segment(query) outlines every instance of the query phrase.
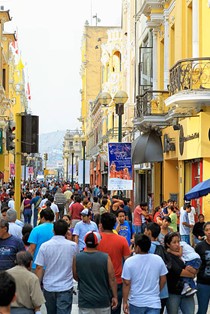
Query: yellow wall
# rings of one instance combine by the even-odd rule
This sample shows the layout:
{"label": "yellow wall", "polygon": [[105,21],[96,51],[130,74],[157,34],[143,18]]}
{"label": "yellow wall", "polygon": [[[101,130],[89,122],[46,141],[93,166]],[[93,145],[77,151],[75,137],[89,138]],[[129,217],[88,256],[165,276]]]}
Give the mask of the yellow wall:
{"label": "yellow wall", "polygon": [[[203,207],[203,213],[205,216],[205,221],[210,221],[210,194],[206,195],[208,196],[202,197]],[[209,158],[205,158],[203,161],[203,181],[209,179],[210,177],[210,156]]]}

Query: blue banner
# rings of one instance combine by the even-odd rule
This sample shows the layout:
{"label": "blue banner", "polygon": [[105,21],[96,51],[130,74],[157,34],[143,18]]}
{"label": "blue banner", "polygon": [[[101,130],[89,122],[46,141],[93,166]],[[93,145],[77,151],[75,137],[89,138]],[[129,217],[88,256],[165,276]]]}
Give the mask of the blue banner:
{"label": "blue banner", "polygon": [[132,172],[131,149],[131,143],[108,143],[108,190],[133,190]]}

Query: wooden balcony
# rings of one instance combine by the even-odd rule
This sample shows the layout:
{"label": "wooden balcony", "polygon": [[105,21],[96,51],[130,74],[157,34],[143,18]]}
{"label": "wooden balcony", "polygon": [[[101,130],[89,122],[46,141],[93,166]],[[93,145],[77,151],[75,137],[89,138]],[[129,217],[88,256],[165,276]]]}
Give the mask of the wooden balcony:
{"label": "wooden balcony", "polygon": [[175,115],[179,113],[183,113],[182,114],[191,112],[192,115],[200,111],[202,106],[205,105],[210,106],[210,57],[205,57],[203,58],[196,58],[179,60],[170,70],[170,82],[169,87],[170,97],[167,98],[165,102],[171,111]]}

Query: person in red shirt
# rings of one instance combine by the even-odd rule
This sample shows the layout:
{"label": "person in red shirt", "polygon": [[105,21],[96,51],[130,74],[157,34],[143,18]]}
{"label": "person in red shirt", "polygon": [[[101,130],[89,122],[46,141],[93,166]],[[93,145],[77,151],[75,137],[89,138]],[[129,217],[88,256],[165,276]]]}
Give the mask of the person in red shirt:
{"label": "person in red shirt", "polygon": [[2,192],[0,196],[0,201],[3,202],[4,202],[4,201],[9,199],[9,195],[6,193],[6,189],[4,188],[3,187]]}
{"label": "person in red shirt", "polygon": [[119,314],[121,313],[122,293],[122,280],[121,276],[122,272],[123,261],[127,259],[131,255],[131,251],[125,238],[117,234],[113,233],[113,230],[116,222],[116,218],[114,214],[108,212],[101,215],[102,232],[101,233],[102,238],[99,244],[97,249],[102,252],[108,253],[110,257],[113,264],[117,283],[118,297],[118,304],[117,308],[111,310],[111,313]]}
{"label": "person in red shirt", "polygon": [[78,195],[75,199],[75,203],[70,206],[69,209],[69,214],[72,220],[72,227],[74,228],[77,222],[81,221],[81,213],[84,208],[84,207],[81,203],[81,197],[79,196]]}

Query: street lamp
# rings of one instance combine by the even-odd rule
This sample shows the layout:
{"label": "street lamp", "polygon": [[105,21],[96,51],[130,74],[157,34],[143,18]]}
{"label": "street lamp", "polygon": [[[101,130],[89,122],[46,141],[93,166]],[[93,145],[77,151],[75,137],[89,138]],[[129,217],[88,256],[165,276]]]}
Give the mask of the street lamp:
{"label": "street lamp", "polygon": [[69,151],[67,150],[66,149],[64,153],[64,157],[66,164],[66,169],[63,170],[66,170],[65,177],[66,181],[68,181],[68,172],[69,158]]}
{"label": "street lamp", "polygon": [[83,137],[82,141],[83,153],[83,191],[85,191],[85,153],[86,141]]}
{"label": "street lamp", "polygon": [[[124,105],[128,99],[128,96],[126,92],[121,90],[114,95],[113,100],[116,106],[116,113],[118,116],[118,142],[121,142],[122,140],[122,116],[124,113]],[[107,92],[103,92],[99,95],[98,99],[101,104],[102,105],[106,107],[108,106],[112,99],[111,95]]]}
{"label": "street lamp", "polygon": [[74,179],[73,177],[74,173],[73,169],[74,170],[73,168],[74,160],[74,155],[75,151],[73,150],[71,151],[72,157],[72,170],[71,168],[72,172],[72,176],[71,180],[72,178],[71,183],[73,189]]}
{"label": "street lamp", "polygon": [[124,113],[124,105],[128,99],[128,96],[126,92],[124,91],[118,91],[115,95],[113,99],[113,100],[116,105],[116,113],[118,116],[118,142],[122,142],[122,116]]}

